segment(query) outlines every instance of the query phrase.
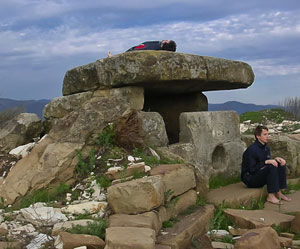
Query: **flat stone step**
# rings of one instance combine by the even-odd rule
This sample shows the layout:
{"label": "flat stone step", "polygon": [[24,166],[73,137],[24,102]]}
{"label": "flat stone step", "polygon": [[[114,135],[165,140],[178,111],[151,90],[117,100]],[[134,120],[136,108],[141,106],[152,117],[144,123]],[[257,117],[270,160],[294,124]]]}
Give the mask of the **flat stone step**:
{"label": "flat stone step", "polygon": [[280,205],[280,207],[271,203],[267,202],[264,205],[264,210],[268,210],[277,211],[283,213],[293,213],[300,212],[300,191],[297,191],[294,193],[286,195],[292,199],[293,200],[289,202],[285,201],[282,201],[283,205]]}
{"label": "flat stone step", "polygon": [[207,198],[207,202],[213,204],[217,206],[223,203],[228,205],[231,207],[236,207],[241,205],[250,207],[252,201],[254,200],[258,200],[265,197],[267,193],[265,188],[247,188],[244,183],[240,182],[239,183],[233,184],[223,187],[209,191]]}
{"label": "flat stone step", "polygon": [[295,216],[280,213],[275,211],[265,210],[252,210],[230,209],[226,209],[224,212],[234,223],[237,227],[247,229],[252,229],[276,225],[274,226],[279,226],[282,228],[289,228],[291,225],[291,223]]}
{"label": "flat stone step", "polygon": [[191,243],[193,238],[195,238],[208,231],[211,218],[213,217],[214,211],[214,205],[207,205],[203,207],[199,207],[199,209],[192,214],[180,217],[180,221],[174,224],[174,226],[170,228],[164,229],[163,233],[157,237],[156,243],[162,245],[169,246],[173,249],[181,249],[190,248]]}

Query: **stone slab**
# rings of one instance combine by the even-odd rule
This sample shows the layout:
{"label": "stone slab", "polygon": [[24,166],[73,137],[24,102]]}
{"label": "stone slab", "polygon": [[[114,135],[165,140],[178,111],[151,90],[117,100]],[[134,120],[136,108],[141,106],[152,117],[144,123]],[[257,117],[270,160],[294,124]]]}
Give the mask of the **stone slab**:
{"label": "stone slab", "polygon": [[240,228],[248,229],[252,229],[276,225],[274,226],[279,226],[282,228],[289,228],[293,219],[294,219],[294,216],[280,213],[275,211],[265,210],[251,210],[231,209],[227,209],[223,212]]}
{"label": "stone slab", "polygon": [[105,249],[155,249],[155,231],[152,229],[147,228],[125,227],[111,227],[106,229],[106,240],[105,238],[106,244]]}
{"label": "stone slab", "polygon": [[190,54],[176,53],[165,51],[139,51],[137,52],[123,53],[88,64],[71,69],[65,75],[63,83],[63,95],[68,95],[91,90],[121,87],[132,85],[144,87],[147,91],[156,92],[178,93],[207,91],[216,90],[223,90],[243,88],[249,87],[254,82],[254,74],[251,67],[246,63],[243,62]]}
{"label": "stone slab", "polygon": [[[195,187],[196,187],[196,180],[194,172],[194,170],[184,164],[163,164],[154,168],[150,171],[150,175],[154,176],[155,175],[160,175],[162,176],[162,180],[165,188],[165,192],[170,191],[168,197],[169,199],[173,197],[173,196],[177,196]],[[169,200],[164,200],[167,201]]]}
{"label": "stone slab", "polygon": [[250,206],[252,200],[258,200],[266,196],[266,190],[263,188],[247,188],[244,183],[240,182],[239,183],[233,184],[223,187],[209,191],[208,195],[207,196],[207,202],[213,204],[217,206],[223,203],[229,205],[230,207],[234,207],[242,205],[245,206]]}
{"label": "stone slab", "polygon": [[158,235],[156,244],[159,244],[169,246],[173,249],[181,249],[190,248],[192,238],[199,236],[208,230],[211,218],[213,217],[214,209],[213,205],[207,205],[198,209],[198,210],[191,214],[183,217],[179,216],[180,222],[176,223],[170,228],[164,229],[164,235]]}
{"label": "stone slab", "polygon": [[[300,191],[297,191],[297,192],[290,194],[286,195],[292,199],[293,200],[289,202],[285,201],[281,201],[283,202],[283,205],[280,206],[280,212],[283,213],[291,213],[300,212]],[[275,205],[271,203],[266,202],[264,206],[264,210],[268,210],[277,211],[279,210],[278,205]]]}

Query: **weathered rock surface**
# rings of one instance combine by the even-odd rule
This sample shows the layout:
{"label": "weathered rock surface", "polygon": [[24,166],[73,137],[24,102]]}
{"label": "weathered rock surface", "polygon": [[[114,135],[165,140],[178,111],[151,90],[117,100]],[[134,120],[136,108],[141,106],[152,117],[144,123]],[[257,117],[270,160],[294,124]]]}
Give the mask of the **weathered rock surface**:
{"label": "weathered rock surface", "polygon": [[106,229],[106,239],[105,237],[106,244],[105,249],[118,249],[122,248],[127,249],[155,249],[155,231],[152,229],[147,228],[125,227],[110,227]]}
{"label": "weathered rock surface", "polygon": [[54,224],[52,231],[52,235],[55,236],[56,236],[60,233],[66,231],[74,226],[78,225],[82,226],[86,226],[90,223],[92,223],[95,221],[91,219],[83,219],[81,220],[67,221]]}
{"label": "weathered rock surface", "polygon": [[84,149],[95,142],[98,135],[108,124],[115,121],[135,108],[142,105],[143,98],[133,101],[128,98],[127,93],[135,90],[130,87],[124,88],[95,92],[92,98],[82,104],[82,105],[69,113],[62,118],[53,121],[52,128],[47,137],[40,142],[34,147],[29,155],[18,161],[16,165],[13,167],[4,181],[0,186],[0,196],[7,200],[8,204],[13,203],[17,197],[25,195],[29,190],[33,191],[55,183],[72,181],[74,174],[74,169],[78,161],[77,156],[77,150],[81,150],[87,154],[89,153],[89,149]]}
{"label": "weathered rock surface", "polygon": [[[198,112],[182,113],[180,116],[180,144],[172,146],[170,146],[170,150],[175,153],[183,153],[179,155],[197,167],[202,175],[208,178],[212,175],[219,174],[221,173],[228,176],[232,176],[232,174],[239,174],[243,151],[245,150],[245,144],[240,140],[239,123],[239,117],[237,113],[232,111],[216,111],[214,112]],[[179,147],[183,145],[183,149]],[[189,146],[186,144],[192,144]]]}
{"label": "weathered rock surface", "polygon": [[270,227],[263,227],[265,228],[254,229],[250,230],[246,233],[239,239],[235,245],[234,249],[280,249],[280,244],[278,236],[274,229]]}
{"label": "weathered rock surface", "polygon": [[87,246],[87,248],[96,249],[103,249],[105,245],[105,242],[101,239],[99,237],[90,235],[82,234],[73,234],[65,232],[61,232],[58,236],[55,241],[55,246],[56,248],[67,249],[71,249],[82,246]]}
{"label": "weathered rock surface", "polygon": [[66,213],[77,214],[83,214],[87,213],[89,214],[93,214],[97,213],[101,211],[105,211],[107,204],[106,202],[102,202],[93,201],[89,202],[86,202],[78,204],[71,205],[65,206],[67,207],[62,208],[62,212]]}
{"label": "weathered rock surface", "polygon": [[250,207],[250,206],[253,201],[261,199],[267,195],[266,190],[263,188],[247,188],[244,183],[240,182],[239,183],[233,184],[220,188],[209,191],[208,195],[207,196],[207,202],[213,204],[217,206],[223,203],[227,204],[231,207],[235,207],[241,205]]}
{"label": "weathered rock surface", "polygon": [[140,52],[123,53],[82,66],[70,70],[66,73],[63,84],[63,95],[68,95],[91,90],[121,87],[131,85],[143,86],[148,91],[181,93],[188,92],[198,92],[212,90],[219,90],[243,88],[249,87],[254,82],[254,75],[252,69],[248,64],[238,61],[234,61],[218,58],[179,53],[174,53],[166,51],[138,51]]}
{"label": "weathered rock surface", "polygon": [[201,208],[197,211],[191,214],[181,218],[181,220],[172,227],[164,230],[167,234],[158,236],[157,239],[157,244],[169,246],[174,249],[182,249],[189,248],[192,238],[196,238],[208,230],[209,224],[211,219],[213,215],[214,209],[213,205],[207,205]]}
{"label": "weathered rock surface", "polygon": [[282,228],[289,228],[291,224],[291,222],[294,218],[294,216],[280,213],[278,212],[273,211],[257,210],[249,210],[231,209],[227,209],[223,212],[240,228],[251,229],[264,227],[268,226],[272,226],[274,225],[279,226]]}
{"label": "weathered rock surface", "polygon": [[166,207],[167,217],[174,218],[178,216],[178,215],[182,213],[190,207],[196,204],[197,195],[196,191],[192,190],[189,190],[189,191],[181,195],[174,198],[168,203],[167,202]]}
{"label": "weathered rock surface", "polygon": [[149,211],[159,206],[163,203],[164,199],[164,188],[162,180],[160,176],[150,176],[152,177],[143,178],[135,180],[128,182],[120,183],[112,186],[108,188],[107,200],[114,213],[135,214]]}
{"label": "weathered rock surface", "polygon": [[[281,134],[280,135],[272,134],[269,138],[268,145],[270,148],[273,159],[274,158],[278,156],[283,158],[286,160],[288,169],[289,177],[299,177],[300,175],[300,141],[296,139],[291,138],[289,135],[285,135]],[[247,147],[254,142],[254,136],[248,135],[243,135],[242,140],[246,143]]]}
{"label": "weathered rock surface", "polygon": [[143,228],[147,228],[155,230],[156,234],[158,233],[161,228],[161,223],[157,214],[153,212],[148,212],[140,214],[134,215],[119,214],[111,215],[109,218],[109,227],[130,227]]}
{"label": "weathered rock surface", "polygon": [[194,173],[193,169],[184,164],[163,164],[165,165],[160,165],[156,167],[150,171],[150,175],[154,176],[155,175],[159,175],[163,178],[162,179],[165,189],[166,192],[169,191],[169,195],[168,196],[170,200],[173,196],[177,196],[195,187],[196,186],[196,182]]}
{"label": "weathered rock surface", "polygon": [[[280,212],[283,213],[291,213],[300,212],[300,204],[299,206],[300,200],[300,193],[298,190],[297,192],[290,194],[286,195],[292,199],[292,201],[288,202],[287,201],[283,201],[283,205],[280,206]],[[267,202],[264,205],[264,210],[269,210],[278,211],[278,206]]]}
{"label": "weathered rock surface", "polygon": [[300,233],[300,212],[297,212],[295,217],[293,221],[291,223],[291,231],[295,232],[296,233]]}
{"label": "weathered rock surface", "polygon": [[0,151],[7,154],[11,150],[21,145],[28,144],[26,143],[32,142],[33,138],[39,137],[42,131],[42,124],[40,118],[36,114],[30,113],[22,113],[12,119],[8,121],[0,130]]}

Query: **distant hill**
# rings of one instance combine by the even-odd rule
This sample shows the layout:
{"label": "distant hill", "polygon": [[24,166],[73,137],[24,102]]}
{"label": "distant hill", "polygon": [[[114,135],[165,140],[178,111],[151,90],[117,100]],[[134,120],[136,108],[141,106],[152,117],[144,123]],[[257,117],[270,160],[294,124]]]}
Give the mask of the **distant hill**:
{"label": "distant hill", "polygon": [[208,110],[211,111],[218,111],[233,110],[240,114],[251,111],[258,111],[267,109],[280,108],[282,108],[280,106],[276,105],[259,105],[243,103],[235,101],[230,101],[220,104],[208,104]]}
{"label": "distant hill", "polygon": [[[42,117],[42,112],[46,104],[47,104],[51,101],[47,99],[35,100],[15,100],[4,98],[0,98],[0,112],[7,109],[16,107],[20,107],[24,108],[24,111],[27,112],[32,113],[36,113],[41,119]],[[208,110],[210,111],[233,110],[240,114],[250,111],[258,111],[266,109],[279,108],[281,108],[279,106],[275,105],[259,105],[243,103],[235,101],[231,101],[220,104],[208,104]]]}
{"label": "distant hill", "polygon": [[24,112],[32,113],[36,113],[41,119],[42,117],[42,112],[46,104],[47,104],[51,101],[46,99],[36,100],[15,100],[4,98],[0,98],[0,112],[11,108],[20,107],[24,109]]}

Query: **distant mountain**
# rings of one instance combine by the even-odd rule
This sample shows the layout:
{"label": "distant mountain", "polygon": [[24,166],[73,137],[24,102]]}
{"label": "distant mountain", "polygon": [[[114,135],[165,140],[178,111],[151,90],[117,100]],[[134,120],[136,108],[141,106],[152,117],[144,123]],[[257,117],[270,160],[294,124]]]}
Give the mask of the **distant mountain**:
{"label": "distant mountain", "polygon": [[46,104],[47,104],[51,101],[46,99],[36,100],[15,100],[4,98],[0,98],[0,112],[11,108],[20,107],[24,109],[24,112],[32,113],[36,113],[41,119],[42,117],[42,112]]}
{"label": "distant mountain", "polygon": [[[47,104],[51,101],[47,99],[35,100],[15,100],[4,98],[0,98],[0,112],[7,109],[16,107],[20,107],[24,108],[24,111],[27,112],[32,113],[36,113],[41,119],[42,117],[42,112],[46,104]],[[274,105],[262,105],[248,104],[235,101],[231,101],[220,104],[208,104],[208,110],[210,111],[233,110],[240,114],[250,111],[258,111],[266,109],[279,108],[280,108],[280,106]]]}
{"label": "distant mountain", "polygon": [[283,108],[277,105],[259,105],[243,103],[235,101],[231,101],[221,104],[208,104],[208,110],[211,111],[216,111],[233,110],[240,114],[251,111],[258,111],[266,109],[281,108]]}

